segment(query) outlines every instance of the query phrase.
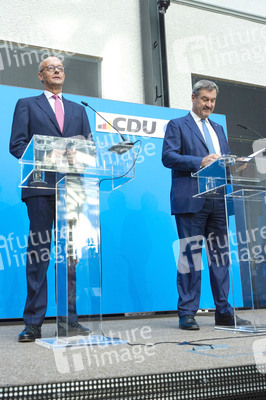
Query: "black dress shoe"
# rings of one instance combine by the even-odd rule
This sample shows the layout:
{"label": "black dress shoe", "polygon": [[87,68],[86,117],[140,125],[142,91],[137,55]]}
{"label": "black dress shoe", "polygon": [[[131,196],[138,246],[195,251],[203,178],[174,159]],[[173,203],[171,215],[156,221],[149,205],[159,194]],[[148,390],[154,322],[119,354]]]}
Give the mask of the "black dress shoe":
{"label": "black dress shoe", "polygon": [[27,324],[24,329],[19,335],[18,340],[20,342],[34,342],[35,340],[36,339],[41,338],[41,327],[38,326],[33,324]]}
{"label": "black dress shoe", "polygon": [[[235,314],[235,319],[233,314],[229,315],[225,315],[219,314],[219,315],[215,317],[215,325],[220,326],[235,326],[235,321],[237,326],[244,326],[251,325],[251,323],[249,320],[245,320],[240,318],[236,315]],[[234,320],[236,319],[236,321]]]}
{"label": "black dress shoe", "polygon": [[188,330],[198,330],[200,329],[199,326],[196,321],[193,315],[185,315],[179,319],[179,326],[181,329]]}
{"label": "black dress shoe", "polygon": [[77,322],[69,322],[66,330],[66,323],[62,323],[58,324],[58,336],[67,336],[67,332],[68,334],[68,336],[76,336],[80,335],[85,336],[89,335],[91,332],[91,330],[90,329],[83,326]]}

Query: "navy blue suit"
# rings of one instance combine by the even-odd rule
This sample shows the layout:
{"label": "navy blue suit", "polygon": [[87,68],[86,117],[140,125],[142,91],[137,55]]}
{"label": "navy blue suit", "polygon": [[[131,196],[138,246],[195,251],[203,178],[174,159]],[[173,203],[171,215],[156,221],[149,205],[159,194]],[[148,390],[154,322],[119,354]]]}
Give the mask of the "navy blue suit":
{"label": "navy blue suit", "polygon": [[[191,177],[191,173],[199,170],[203,158],[209,154],[204,138],[190,113],[184,117],[171,120],[168,124],[163,145],[162,161],[164,165],[172,170],[171,204],[171,213],[175,215],[180,242],[186,251],[186,255],[180,253],[177,280],[177,284],[179,296],[178,303],[178,313],[179,317],[186,315],[195,315],[199,307],[201,282],[201,272],[199,266],[195,264],[195,249],[200,252],[202,243],[199,237],[211,238],[206,244],[209,265],[211,286],[217,314],[232,314],[233,310],[227,300],[229,289],[229,266],[228,247],[226,243],[227,234],[225,209],[223,200],[198,198],[192,198],[198,192],[197,179]],[[219,125],[209,120],[217,135],[220,144],[221,154],[228,154],[230,151],[223,128]]]}
{"label": "navy blue suit", "polygon": [[[27,253],[27,297],[23,317],[26,324],[33,324],[41,326],[45,316],[47,305],[47,285],[46,274],[49,263],[49,258],[47,254],[50,254],[51,240],[53,224],[55,219],[55,190],[49,189],[23,188],[22,193],[22,200],[26,202],[30,224],[30,230]],[[69,137],[81,135],[87,138],[92,139],[90,132],[90,127],[86,112],[83,106],[62,98],[65,112],[63,132],[61,132],[54,113],[45,95],[38,96],[21,99],[17,102],[14,114],[10,144],[10,152],[17,158],[21,157],[29,142],[34,134],[61,137]],[[77,317],[75,301],[71,301],[69,307],[69,322],[76,322]],[[69,288],[69,297],[75,298],[75,271],[68,271],[73,279]],[[55,179],[54,173],[48,173],[46,177],[50,182]]]}

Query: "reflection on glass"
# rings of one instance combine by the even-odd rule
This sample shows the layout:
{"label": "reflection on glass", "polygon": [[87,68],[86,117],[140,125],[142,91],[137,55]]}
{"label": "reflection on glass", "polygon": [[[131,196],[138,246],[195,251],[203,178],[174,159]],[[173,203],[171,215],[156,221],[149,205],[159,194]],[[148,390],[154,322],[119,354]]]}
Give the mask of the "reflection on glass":
{"label": "reflection on glass", "polygon": [[[103,146],[79,137],[61,138],[35,135],[32,139],[21,159],[22,171],[21,187],[28,187],[45,188],[54,189],[56,194],[56,290],[57,312],[57,338],[39,339],[42,345],[52,348],[59,346],[95,344],[120,341],[114,338],[110,339],[102,334],[101,323],[102,282],[100,237],[99,191],[111,191],[134,178],[135,157],[133,147],[127,153],[120,155],[109,151],[110,146],[107,141]],[[82,339],[73,336],[70,323],[77,321],[78,315],[82,317],[82,325],[91,331],[89,335],[87,330]]]}
{"label": "reflection on glass", "polygon": [[[67,176],[61,180],[58,186],[57,237],[57,252],[63,244],[65,256],[61,258],[61,262],[57,266],[57,292],[58,310],[57,325],[62,324],[62,321],[66,323],[72,320],[73,316],[82,315],[86,315],[86,321],[85,326],[90,329],[92,336],[101,336],[101,263],[99,245],[99,226],[98,179],[83,178],[82,176],[73,174]],[[65,332],[65,340],[68,341],[69,337],[68,332]],[[62,338],[58,328],[58,337]]]}
{"label": "reflection on glass", "polygon": [[[266,306],[266,203],[266,163],[264,147],[248,157],[224,156],[192,175],[198,180],[198,194],[194,197],[215,198],[225,198],[227,217],[227,229],[230,251],[228,255],[230,259],[231,287],[232,287],[233,305],[236,313],[238,307],[245,308],[240,318],[251,321],[251,325],[220,328],[215,329],[232,329],[240,331],[253,333],[266,331],[266,314],[264,310]],[[234,293],[241,294],[241,304],[236,304]]]}
{"label": "reflection on glass", "polygon": [[101,190],[106,191],[110,191],[134,178],[134,165],[135,159],[134,148],[132,148],[126,153],[121,155],[109,151],[110,145],[108,141],[104,142],[95,142],[86,140],[83,136],[79,136],[67,138],[53,137],[39,135],[35,135],[32,139],[20,160],[22,167],[22,177],[20,187],[25,187],[32,186],[47,189],[51,189],[55,187],[55,181],[51,177],[50,173],[55,172],[63,174],[79,174],[97,177],[102,184]]}

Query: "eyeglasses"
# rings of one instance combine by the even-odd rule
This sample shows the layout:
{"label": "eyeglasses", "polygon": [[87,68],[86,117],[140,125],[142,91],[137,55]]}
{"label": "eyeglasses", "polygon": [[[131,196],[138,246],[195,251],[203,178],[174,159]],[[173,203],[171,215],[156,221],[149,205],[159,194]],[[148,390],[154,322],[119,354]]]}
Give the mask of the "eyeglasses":
{"label": "eyeglasses", "polygon": [[64,66],[59,66],[49,65],[45,67],[39,72],[43,72],[45,69],[49,72],[54,72],[57,68],[59,72],[64,72]]}

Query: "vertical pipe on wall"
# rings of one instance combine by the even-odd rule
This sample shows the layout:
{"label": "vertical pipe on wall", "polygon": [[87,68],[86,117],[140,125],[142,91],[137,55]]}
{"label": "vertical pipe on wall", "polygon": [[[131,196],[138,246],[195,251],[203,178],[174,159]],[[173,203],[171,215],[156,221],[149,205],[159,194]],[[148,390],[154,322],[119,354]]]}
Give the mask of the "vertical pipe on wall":
{"label": "vertical pipe on wall", "polygon": [[165,26],[165,14],[163,14],[159,12],[159,24],[160,42],[161,64],[162,76],[163,98],[163,106],[165,107],[170,107],[169,88],[168,76],[167,55],[166,41]]}
{"label": "vertical pipe on wall", "polygon": [[141,40],[143,65],[144,95],[145,103],[153,105],[169,107],[169,97],[168,76],[167,63],[166,40],[164,14],[159,13],[160,5],[157,0],[139,0],[141,29]]}

